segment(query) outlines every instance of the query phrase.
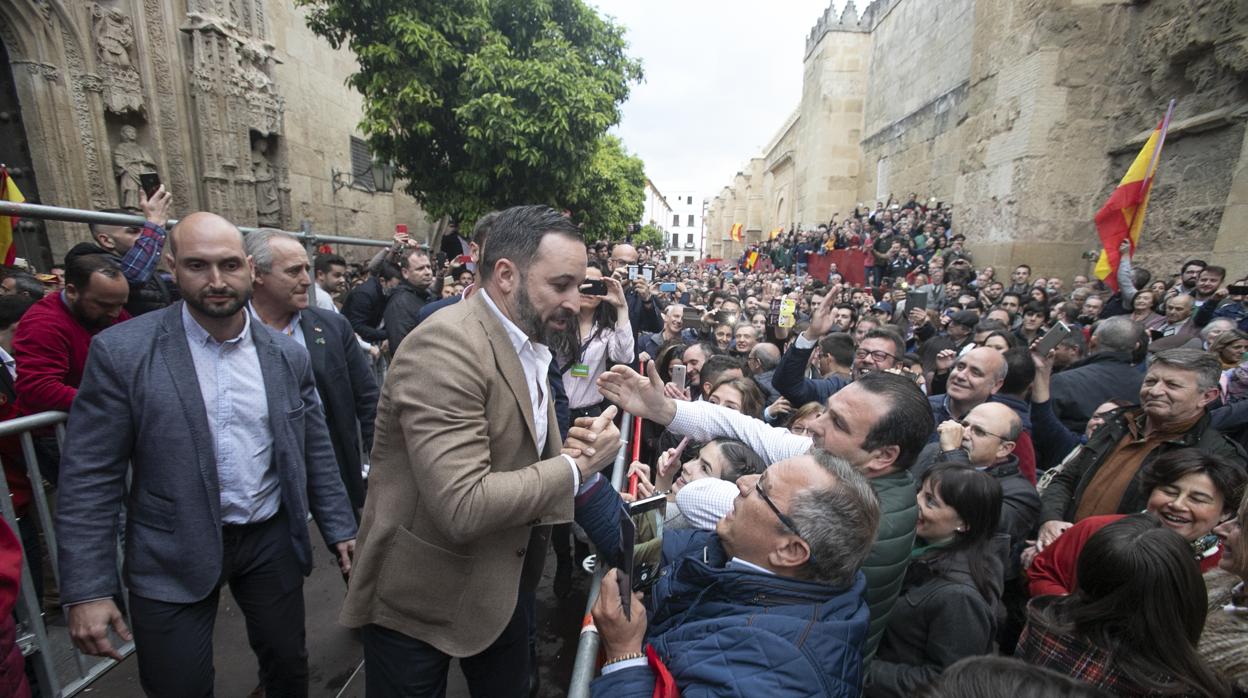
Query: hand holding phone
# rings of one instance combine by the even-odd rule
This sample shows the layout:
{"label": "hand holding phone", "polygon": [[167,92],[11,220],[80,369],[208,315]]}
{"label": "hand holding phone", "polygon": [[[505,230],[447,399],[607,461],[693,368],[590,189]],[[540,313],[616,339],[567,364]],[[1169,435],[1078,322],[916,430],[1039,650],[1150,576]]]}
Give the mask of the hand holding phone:
{"label": "hand holding phone", "polygon": [[1070,335],[1072,331],[1070,327],[1063,322],[1058,321],[1042,338],[1035,343],[1033,350],[1041,356],[1045,356]]}
{"label": "hand holding phone", "polygon": [[607,296],[607,286],[605,280],[599,279],[587,279],[580,287],[580,294],[592,296]]}

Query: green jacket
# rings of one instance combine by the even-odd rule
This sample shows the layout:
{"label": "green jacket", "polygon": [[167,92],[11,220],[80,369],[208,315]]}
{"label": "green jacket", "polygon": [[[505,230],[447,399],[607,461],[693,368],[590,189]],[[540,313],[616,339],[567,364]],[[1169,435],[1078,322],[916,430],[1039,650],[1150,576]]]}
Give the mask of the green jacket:
{"label": "green jacket", "polygon": [[870,479],[871,483],[880,501],[881,516],[876,540],[862,568],[867,583],[866,598],[870,614],[870,622],[866,646],[863,651],[864,663],[873,656],[888,624],[889,615],[898,596],[910,561],[910,555],[913,545],[917,515],[917,485],[908,470]]}

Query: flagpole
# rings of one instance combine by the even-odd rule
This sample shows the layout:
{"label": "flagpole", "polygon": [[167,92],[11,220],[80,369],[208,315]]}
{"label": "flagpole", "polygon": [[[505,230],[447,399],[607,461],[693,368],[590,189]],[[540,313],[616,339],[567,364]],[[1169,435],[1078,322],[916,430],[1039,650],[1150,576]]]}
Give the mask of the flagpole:
{"label": "flagpole", "polygon": [[1141,182],[1141,194],[1149,184],[1154,173],[1163,146],[1176,104],[1176,99],[1172,98],[1169,103],[1167,111],[1160,128],[1161,132],[1157,143],[1151,156],[1149,164],[1146,170],[1145,176]]}

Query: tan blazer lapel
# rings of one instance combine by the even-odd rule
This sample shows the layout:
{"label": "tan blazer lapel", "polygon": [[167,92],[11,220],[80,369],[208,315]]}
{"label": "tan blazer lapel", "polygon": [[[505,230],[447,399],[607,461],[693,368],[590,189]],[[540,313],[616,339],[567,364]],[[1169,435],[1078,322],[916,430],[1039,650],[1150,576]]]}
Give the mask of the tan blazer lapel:
{"label": "tan blazer lapel", "polygon": [[500,368],[503,378],[516,400],[524,416],[531,442],[537,448],[537,437],[532,404],[523,368],[509,336],[501,322],[485,301],[481,293],[474,293],[467,302],[474,304],[474,310],[489,340],[491,349]]}

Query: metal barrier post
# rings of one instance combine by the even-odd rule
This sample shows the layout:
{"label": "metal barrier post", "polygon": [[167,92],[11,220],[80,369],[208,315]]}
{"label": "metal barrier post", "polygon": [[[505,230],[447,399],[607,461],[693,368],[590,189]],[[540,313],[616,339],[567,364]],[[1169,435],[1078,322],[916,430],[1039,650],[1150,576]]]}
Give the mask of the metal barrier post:
{"label": "metal barrier post", "polygon": [[[579,636],[571,681],[568,694],[569,698],[589,698],[589,685],[594,676],[600,640],[598,632],[590,626],[585,626]],[[634,416],[625,412],[621,427],[621,446],[614,463],[611,478],[611,485],[615,491],[620,492],[629,465],[626,460]],[[595,568],[586,605],[585,616],[588,617],[593,606],[596,601],[601,583],[606,571],[605,566],[595,557]]]}

